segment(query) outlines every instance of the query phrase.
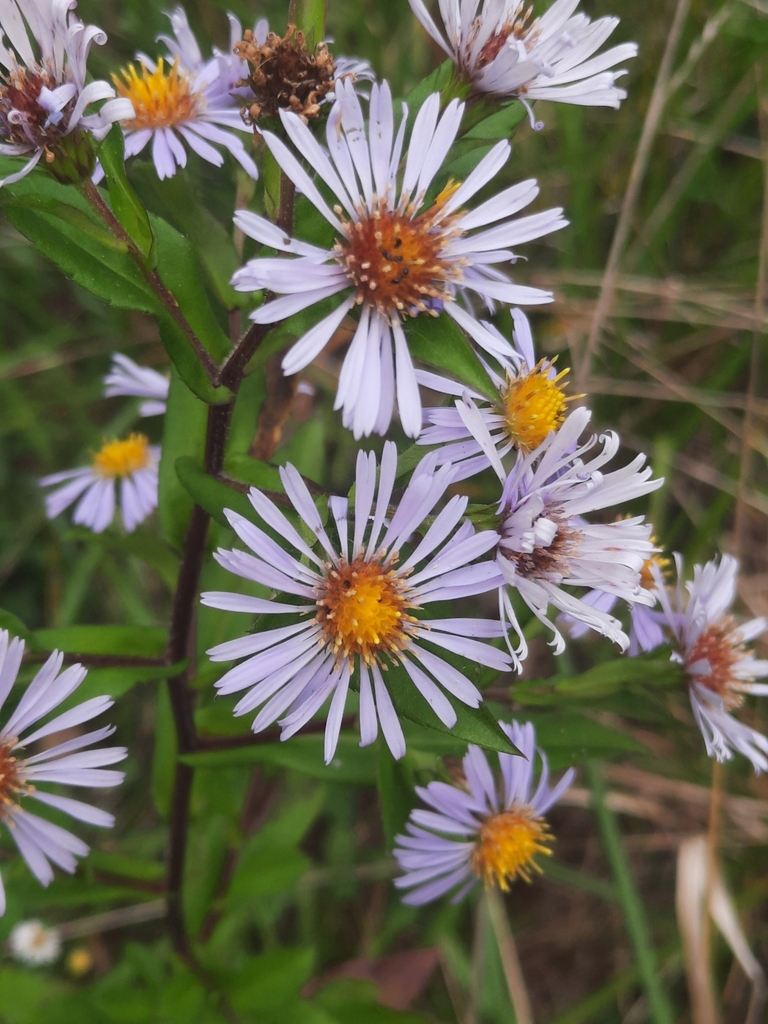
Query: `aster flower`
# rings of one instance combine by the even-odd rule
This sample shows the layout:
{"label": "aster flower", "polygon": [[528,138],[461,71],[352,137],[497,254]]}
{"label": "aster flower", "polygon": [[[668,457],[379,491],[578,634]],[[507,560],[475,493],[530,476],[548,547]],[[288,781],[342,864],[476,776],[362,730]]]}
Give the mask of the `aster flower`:
{"label": "aster flower", "polygon": [[556,0],[540,18],[532,18],[533,8],[524,0],[484,0],[478,15],[478,0],[439,0],[439,8],[446,34],[441,32],[430,15],[423,0],[409,0],[412,9],[427,32],[456,64],[460,73],[478,92],[519,98],[527,107],[530,100],[542,99],[591,106],[618,107],[627,94],[614,83],[627,70],[609,71],[614,65],[637,56],[637,44],[626,43],[594,56],[618,25],[619,18],[605,17],[593,23],[583,14],[574,14],[580,0]]}
{"label": "aster flower", "polygon": [[[547,615],[549,605],[594,629],[626,649],[629,641],[618,619],[576,596],[570,588],[598,589],[630,603],[653,605],[655,598],[641,587],[641,569],[655,551],[650,538],[652,529],[641,516],[602,524],[591,524],[583,516],[633,500],[658,488],[664,480],[650,480],[651,471],[641,454],[624,468],[610,472],[602,471],[618,450],[619,438],[613,433],[591,438],[580,447],[577,442],[592,415],[587,409],[578,409],[570,414],[559,431],[550,435],[537,452],[519,460],[506,481],[499,510],[501,535],[496,560],[506,585],[499,590],[500,614],[518,636],[518,646],[513,652],[518,670],[527,654],[527,646],[509,595],[515,590],[538,619],[552,630],[555,653],[562,653],[565,645],[561,633]],[[586,463],[582,458],[595,444],[602,444],[602,451]]]}
{"label": "aster flower", "polygon": [[61,951],[61,937],[58,929],[46,927],[40,920],[28,920],[17,923],[12,929],[8,940],[9,950],[14,959],[32,966],[39,966],[53,963],[59,958]]}
{"label": "aster flower", "polygon": [[112,355],[112,364],[109,372],[104,379],[104,397],[113,397],[126,396],[147,399],[139,406],[139,413],[143,417],[165,414],[169,387],[169,381],[166,376],[150,368],[140,366],[124,354],[116,353]]}
{"label": "aster flower", "polygon": [[[256,166],[241,140],[231,130],[251,133],[238,112],[244,99],[238,92],[238,83],[246,71],[244,62],[218,53],[204,61],[185,14],[179,6],[169,15],[174,35],[158,37],[168,46],[171,57],[154,60],[143,54],[138,55],[139,69],[133,64],[113,78],[118,93],[131,101],[135,112],[133,117],[122,120],[126,158],[139,154],[151,141],[153,162],[160,179],[172,177],[178,169],[186,166],[187,156],[184,142],[200,157],[217,167],[223,164],[223,156],[216,146],[227,149],[253,179],[259,177]],[[232,45],[241,35],[240,23],[230,15]]]}
{"label": "aster flower", "polygon": [[242,210],[235,214],[235,223],[253,239],[294,258],[254,258],[233,276],[234,287],[245,292],[264,288],[283,296],[258,307],[250,316],[257,323],[275,323],[332,296],[344,296],[334,310],[302,336],[283,358],[284,373],[295,374],[316,358],[353,307],[361,306],[359,321],[341,371],[335,406],[343,410],[343,422],[358,437],[387,432],[396,398],[404,431],[415,438],[422,427],[421,401],[402,321],[408,316],[447,314],[472,334],[475,318],[455,299],[458,290],[475,292],[484,302],[539,303],[551,301],[551,293],[514,284],[492,265],[513,262],[516,256],[507,247],[545,235],[566,225],[558,208],[515,220],[512,216],[533,200],[539,191],[534,180],[510,187],[469,212],[463,207],[502,167],[511,153],[508,141],[498,142],[461,185],[451,181],[429,205],[424,200],[457,135],[464,107],[453,100],[439,119],[440,95],[429,96],[416,115],[404,168],[400,173],[406,120],[405,112],[396,135],[392,100],[388,84],[373,85],[367,134],[360,102],[350,81],[341,81],[326,128],[327,150],[295,114],[280,113],[287,135],[339,202],[332,210],[289,148],[269,131],[263,136],[278,164],[336,231],[335,245],[328,250],[291,238],[263,217]]}
{"label": "aster flower", "polygon": [[481,693],[458,669],[431,650],[446,651],[503,671],[509,668],[509,656],[481,641],[502,635],[499,622],[478,618],[420,618],[415,614],[430,604],[483,593],[498,586],[499,574],[492,561],[475,561],[494,546],[498,537],[492,530],[476,534],[463,517],[468,498],[455,496],[446,503],[410,554],[404,548],[443,495],[452,478],[450,465],[435,471],[431,455],[418,466],[393,513],[389,511],[397,465],[396,445],[385,443],[378,481],[374,453],[358,453],[354,509],[344,497],[329,500],[337,541],[332,543],[300,474],[290,465],[280,471],[287,496],[305,526],[316,536],[322,551],[315,554],[281,511],[264,494],[252,488],[249,499],[261,522],[298,553],[296,558],[263,529],[233,511],[224,510],[230,525],[252,553],[219,550],[214,557],[227,570],[288,596],[289,603],[222,592],[203,593],[202,602],[207,606],[257,615],[280,615],[282,625],[216,646],[207,652],[215,662],[246,658],[215,684],[220,694],[249,690],[233,711],[241,716],[264,704],[252,726],[258,732],[281,717],[282,740],[292,736],[331,698],[325,737],[325,761],[329,764],[335,751],[350,682],[356,675],[359,686],[361,746],[374,742],[379,724],[395,758],[405,754],[404,736],[385,679],[389,666],[400,666],[446,727],[453,727],[457,716],[443,689],[472,708],[480,705]]}
{"label": "aster flower", "polygon": [[[397,835],[394,855],[405,874],[395,880],[396,888],[409,890],[403,898],[404,903],[421,906],[457,889],[451,902],[459,902],[481,878],[487,887],[496,883],[505,893],[516,876],[530,882],[533,873],[542,871],[534,858],[551,854],[552,837],[543,816],[560,799],[574,780],[574,768],[570,768],[552,789],[549,785],[549,769],[546,755],[536,747],[533,724],[498,723],[523,756],[498,753],[501,778],[496,780],[483,750],[471,744],[463,761],[465,787],[434,781],[415,791],[430,810],[416,809],[411,812],[405,835]],[[538,782],[534,791],[534,760],[537,752],[542,762]]]}
{"label": "aster flower", "polygon": [[[21,751],[42,739],[89,722],[112,706],[113,700],[105,696],[92,698],[66,711],[32,731],[28,731],[75,692],[88,672],[78,663],[62,671],[63,655],[55,651],[38,672],[23,694],[15,710],[0,731],[0,817],[33,874],[46,887],[53,878],[52,863],[72,874],[76,866],[76,858],[87,855],[88,846],[71,833],[29,811],[23,804],[29,799],[62,812],[77,820],[102,827],[111,827],[115,822],[113,816],[86,803],[40,789],[43,783],[93,788],[117,785],[124,779],[124,773],[103,768],[122,760],[128,755],[123,746],[85,750],[113,734],[114,727],[109,726],[68,739],[31,756],[21,756]],[[15,683],[24,651],[24,642],[0,629],[0,708],[4,705]],[[0,880],[0,917],[5,911],[5,894]]]}
{"label": "aster flower", "polygon": [[499,394],[496,403],[465,386],[428,371],[416,370],[418,384],[455,397],[454,407],[425,408],[424,415],[430,426],[422,432],[417,443],[424,445],[439,445],[438,464],[449,461],[456,467],[455,480],[466,479],[492,466],[503,482],[507,476],[501,460],[512,450],[528,455],[538,449],[550,433],[560,427],[564,421],[568,402],[582,396],[566,397],[564,393],[566,369],[558,373],[551,360],[536,361],[529,322],[521,310],[511,310],[514,326],[512,346],[491,323],[476,324],[475,337],[485,334],[483,347],[494,355],[503,372],[502,376],[486,363],[485,367]]}
{"label": "aster flower", "polygon": [[729,555],[694,567],[694,579],[686,584],[687,600],[682,594],[683,565],[682,557],[675,555],[678,581],[673,601],[659,572],[655,570],[657,590],[665,619],[674,639],[675,652],[672,657],[684,666],[688,680],[690,700],[695,719],[703,736],[708,755],[722,761],[731,759],[734,753],[741,753],[750,760],[756,772],[768,771],[768,738],[734,718],[730,713],[742,705],[745,694],[768,695],[768,683],[756,683],[756,679],[768,676],[768,660],[758,660],[747,646],[768,628],[766,618],[756,618],[740,625],[729,612],[736,595],[737,560]]}
{"label": "aster flower", "polygon": [[40,480],[41,487],[62,485],[47,495],[45,500],[47,518],[52,519],[78,500],[72,522],[86,527],[97,533],[103,532],[114,518],[116,499],[116,484],[120,479],[120,509],[125,529],[130,533],[156,508],[158,501],[158,470],[161,448],[149,444],[147,436],[133,432],[127,439],[106,441],[89,466],[50,475]]}
{"label": "aster flower", "polygon": [[[0,181],[0,185],[14,183],[30,172],[44,156],[54,174],[82,161],[84,177],[93,170],[94,152],[82,133],[89,133],[99,140],[105,136],[114,121],[134,115],[129,99],[115,99],[115,90],[103,80],[86,83],[86,63],[91,44],[104,44],[107,35],[97,27],[84,25],[70,10],[76,5],[68,0],[5,0],[0,6],[0,156],[27,156],[27,162],[19,171]],[[108,100],[97,112],[86,114],[88,108],[101,100]]]}

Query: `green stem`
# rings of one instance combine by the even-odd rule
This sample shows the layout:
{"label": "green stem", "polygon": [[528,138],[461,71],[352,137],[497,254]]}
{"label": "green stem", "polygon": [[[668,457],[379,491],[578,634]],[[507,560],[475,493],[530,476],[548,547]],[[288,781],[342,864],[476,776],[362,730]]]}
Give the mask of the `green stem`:
{"label": "green stem", "polygon": [[613,873],[619,903],[633,948],[640,978],[647,995],[651,1018],[655,1024],[674,1024],[674,1015],[672,1007],[660,982],[656,957],[652,944],[648,924],[639,895],[635,886],[616,817],[607,805],[605,784],[599,764],[589,761],[586,766],[586,774],[592,791],[593,805],[600,830],[603,848]]}

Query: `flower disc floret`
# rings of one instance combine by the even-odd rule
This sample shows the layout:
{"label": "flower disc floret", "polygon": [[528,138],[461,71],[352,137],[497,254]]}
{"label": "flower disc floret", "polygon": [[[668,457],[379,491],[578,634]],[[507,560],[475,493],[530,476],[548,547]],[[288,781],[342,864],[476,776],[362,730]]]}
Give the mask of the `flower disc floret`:
{"label": "flower disc floret", "polygon": [[112,76],[118,94],[130,100],[134,108],[135,118],[124,122],[124,127],[131,131],[169,127],[194,118],[198,112],[200,97],[192,93],[190,76],[181,69],[178,57],[166,68],[165,60],[161,57],[153,71],[141,64],[139,72],[133,63],[119,73]]}
{"label": "flower disc floret", "polygon": [[563,378],[569,373],[567,368],[552,378],[550,374],[551,362],[542,359],[532,370],[523,369],[517,376],[509,376],[503,399],[504,414],[507,431],[516,448],[528,455],[540,446],[551,432],[557,430],[563,424],[569,399],[565,396]]}
{"label": "flower disc floret", "polygon": [[507,811],[488,817],[480,827],[477,842],[471,856],[472,871],[489,886],[495,883],[503,891],[508,891],[510,882],[518,876],[530,883],[533,872],[542,872],[535,859],[537,855],[552,855],[549,846],[553,840],[546,823],[542,818],[533,816],[527,808]]}
{"label": "flower disc floret", "polygon": [[95,454],[93,462],[93,469],[97,475],[107,478],[124,478],[132,475],[150,465],[152,457],[148,439],[144,434],[133,433],[123,440],[113,440],[105,442],[100,451]]}

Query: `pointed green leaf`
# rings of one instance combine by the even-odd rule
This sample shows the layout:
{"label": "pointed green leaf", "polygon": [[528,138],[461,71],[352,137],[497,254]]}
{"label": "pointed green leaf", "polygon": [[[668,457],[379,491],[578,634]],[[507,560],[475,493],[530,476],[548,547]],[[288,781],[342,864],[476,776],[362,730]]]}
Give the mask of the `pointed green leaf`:
{"label": "pointed green leaf", "polygon": [[406,320],[404,327],[410,352],[415,358],[440,370],[446,371],[493,401],[498,400],[498,393],[467,338],[453,319],[446,314],[435,317],[423,315]]}
{"label": "pointed green leaf", "polygon": [[156,265],[156,254],[154,250],[154,239],[147,213],[126,176],[124,160],[124,141],[122,129],[115,123],[100,146],[99,158],[106,177],[112,210],[145,259],[147,267],[151,269]]}

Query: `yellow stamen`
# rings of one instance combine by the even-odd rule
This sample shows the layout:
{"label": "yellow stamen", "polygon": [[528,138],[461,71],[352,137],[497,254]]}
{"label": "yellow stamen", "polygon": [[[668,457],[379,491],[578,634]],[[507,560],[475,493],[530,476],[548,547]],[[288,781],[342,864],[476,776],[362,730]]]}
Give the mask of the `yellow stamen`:
{"label": "yellow stamen", "polygon": [[[641,585],[644,589],[651,590],[655,589],[656,585],[656,581],[652,572],[654,566],[658,568],[662,576],[665,576],[671,564],[669,559],[656,553],[644,562],[640,572],[641,580]],[[653,535],[650,539],[652,544],[656,544],[656,539]]]}
{"label": "yellow stamen", "polygon": [[541,869],[534,859],[538,854],[551,855],[551,851],[546,844],[551,844],[552,839],[544,819],[533,816],[524,809],[514,809],[488,817],[481,827],[477,844],[472,854],[471,866],[476,876],[483,878],[486,887],[496,882],[503,891],[507,891],[511,880],[518,876],[529,882],[532,870],[540,873]]}
{"label": "yellow stamen", "polygon": [[117,440],[105,442],[100,451],[94,455],[92,467],[95,473],[104,477],[127,477],[139,470],[145,468],[150,464],[151,456],[147,436],[133,432],[127,439],[121,441]]}
{"label": "yellow stamen", "polygon": [[557,430],[564,421],[567,403],[580,396],[566,397],[563,392],[567,384],[561,382],[568,372],[568,368],[562,371],[557,376],[550,378],[549,374],[553,361],[542,360],[530,371],[524,369],[517,377],[509,379],[503,397],[504,412],[508,434],[517,448],[525,453],[532,452],[546,439],[550,432]]}
{"label": "yellow stamen", "polygon": [[112,76],[118,95],[131,100],[136,115],[134,119],[122,123],[130,130],[151,129],[171,126],[194,118],[199,109],[200,97],[191,92],[191,82],[186,72],[180,69],[179,58],[175,59],[172,66],[167,71],[161,57],[154,72],[142,65],[140,75],[133,63],[121,71],[124,81],[117,75]]}
{"label": "yellow stamen", "polygon": [[324,631],[326,640],[339,657],[350,657],[359,654],[368,665],[377,659],[377,655],[387,652],[393,653],[403,648],[406,637],[405,627],[412,618],[405,613],[410,606],[404,592],[405,588],[392,570],[376,561],[367,562],[360,558],[330,571],[321,597],[318,601],[318,620]]}

